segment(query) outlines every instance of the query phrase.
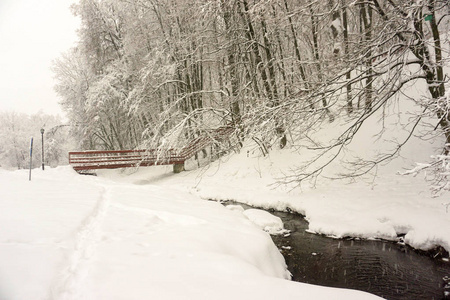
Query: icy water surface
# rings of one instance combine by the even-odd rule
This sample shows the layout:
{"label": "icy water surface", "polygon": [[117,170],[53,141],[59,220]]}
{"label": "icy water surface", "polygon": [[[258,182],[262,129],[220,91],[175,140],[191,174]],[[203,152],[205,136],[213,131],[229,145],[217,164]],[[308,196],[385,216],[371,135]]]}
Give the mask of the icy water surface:
{"label": "icy water surface", "polygon": [[285,228],[292,231],[289,236],[272,236],[273,240],[280,249],[293,276],[293,280],[308,283],[333,287],[350,288],[369,292],[387,299],[450,299],[444,295],[445,282],[443,278],[450,275],[450,264],[440,259],[434,259],[430,257],[416,252],[409,247],[392,242],[380,241],[333,239],[305,232],[309,225],[301,215],[279,212],[271,212],[283,220]]}

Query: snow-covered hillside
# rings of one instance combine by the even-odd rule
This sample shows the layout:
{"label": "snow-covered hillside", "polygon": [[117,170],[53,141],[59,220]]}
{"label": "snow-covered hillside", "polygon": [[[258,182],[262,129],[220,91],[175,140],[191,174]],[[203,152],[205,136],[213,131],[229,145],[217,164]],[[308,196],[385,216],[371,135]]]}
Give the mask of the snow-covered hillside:
{"label": "snow-covered hillside", "polygon": [[[69,167],[59,167],[55,169],[33,170],[32,181],[28,181],[28,171],[0,171],[0,300],[53,299],[265,299],[376,299],[377,297],[363,292],[314,286],[290,281],[284,260],[267,233],[251,222],[241,213],[228,209],[217,203],[200,199],[196,193],[190,193],[186,188],[187,179],[195,180],[195,172],[174,175],[166,168],[147,168],[126,177],[119,171],[105,172],[108,178],[78,175]],[[258,220],[257,213],[251,217]],[[158,181],[165,180],[161,186]]]}

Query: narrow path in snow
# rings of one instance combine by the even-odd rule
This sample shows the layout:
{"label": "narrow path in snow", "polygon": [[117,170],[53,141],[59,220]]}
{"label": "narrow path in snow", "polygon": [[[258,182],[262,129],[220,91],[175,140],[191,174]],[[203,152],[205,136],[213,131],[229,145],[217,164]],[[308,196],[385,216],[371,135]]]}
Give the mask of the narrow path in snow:
{"label": "narrow path in snow", "polygon": [[51,287],[49,299],[59,300],[88,299],[85,287],[85,280],[89,272],[89,261],[93,256],[97,245],[101,235],[101,225],[105,217],[110,206],[110,193],[107,187],[102,187],[97,204],[93,210],[79,226],[75,233],[75,241],[73,249],[68,253],[66,261],[56,279],[56,283]]}
{"label": "narrow path in snow", "polygon": [[172,213],[167,211],[151,209],[135,207],[128,205],[117,203],[113,203],[115,204],[111,204],[111,207],[124,211],[151,217],[157,218],[162,221],[166,223],[174,224],[179,225],[196,225],[208,223],[205,220],[191,216],[183,214]]}

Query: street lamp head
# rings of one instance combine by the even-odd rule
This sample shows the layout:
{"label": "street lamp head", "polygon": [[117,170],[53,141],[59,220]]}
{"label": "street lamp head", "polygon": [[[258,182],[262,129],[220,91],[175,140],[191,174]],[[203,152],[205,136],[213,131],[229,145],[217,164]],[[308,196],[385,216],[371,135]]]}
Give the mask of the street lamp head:
{"label": "street lamp head", "polygon": [[40,130],[41,134],[44,134],[44,130],[45,132],[44,128],[41,128]]}

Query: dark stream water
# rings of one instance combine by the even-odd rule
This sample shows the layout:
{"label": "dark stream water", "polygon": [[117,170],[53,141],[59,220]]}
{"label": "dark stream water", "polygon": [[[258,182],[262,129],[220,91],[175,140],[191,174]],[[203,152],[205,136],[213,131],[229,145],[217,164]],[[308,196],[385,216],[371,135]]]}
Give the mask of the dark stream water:
{"label": "dark stream water", "polygon": [[288,268],[296,281],[326,286],[356,289],[372,293],[387,299],[450,299],[450,281],[446,284],[444,277],[450,277],[450,263],[438,258],[434,258],[418,252],[407,246],[396,243],[376,240],[334,239],[305,232],[308,227],[308,223],[301,215],[284,212],[272,212],[271,213],[281,218],[285,228],[291,231],[289,236],[275,235],[271,237],[285,258]]}

